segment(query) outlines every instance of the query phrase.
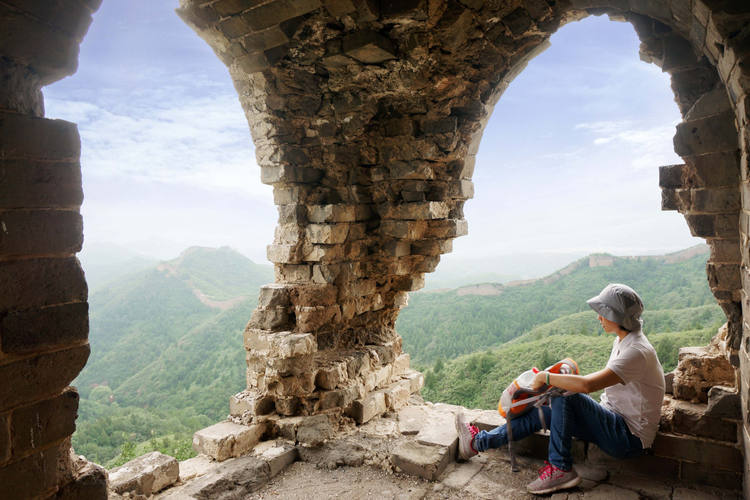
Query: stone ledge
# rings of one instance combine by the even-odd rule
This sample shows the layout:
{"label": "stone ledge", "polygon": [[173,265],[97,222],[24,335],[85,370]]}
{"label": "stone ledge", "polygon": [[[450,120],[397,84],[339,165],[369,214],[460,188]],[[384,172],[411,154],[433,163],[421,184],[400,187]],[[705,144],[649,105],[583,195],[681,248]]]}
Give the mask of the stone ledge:
{"label": "stone ledge", "polygon": [[266,429],[266,425],[260,424],[248,426],[241,425],[230,422],[220,422],[196,432],[193,437],[193,448],[196,452],[207,455],[218,461],[224,461],[231,457],[238,457],[250,452],[259,441]]}
{"label": "stone ledge", "polygon": [[149,496],[176,483],[179,478],[179,465],[176,459],[155,451],[134,459],[110,471],[109,476],[110,489],[114,492],[119,494],[130,493]]}

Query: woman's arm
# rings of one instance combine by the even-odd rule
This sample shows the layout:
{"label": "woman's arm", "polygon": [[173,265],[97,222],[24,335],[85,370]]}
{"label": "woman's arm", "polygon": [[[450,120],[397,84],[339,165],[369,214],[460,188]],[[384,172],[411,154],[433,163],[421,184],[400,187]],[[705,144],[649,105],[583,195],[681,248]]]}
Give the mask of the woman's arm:
{"label": "woman's arm", "polygon": [[[619,376],[609,368],[605,368],[601,370],[584,376],[580,375],[572,375],[549,373],[549,385],[569,391],[580,393],[591,393],[619,383],[623,383]],[[532,384],[532,389],[537,390],[547,383],[547,372],[542,371],[537,373]]]}

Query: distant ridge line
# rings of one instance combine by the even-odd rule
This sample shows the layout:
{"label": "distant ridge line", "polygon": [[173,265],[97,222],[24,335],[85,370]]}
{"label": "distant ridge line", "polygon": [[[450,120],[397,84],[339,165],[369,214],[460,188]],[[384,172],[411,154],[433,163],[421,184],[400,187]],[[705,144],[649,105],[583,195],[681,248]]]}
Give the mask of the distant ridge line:
{"label": "distant ridge line", "polygon": [[707,244],[700,244],[675,252],[660,255],[616,256],[605,253],[594,253],[575,261],[547,276],[525,280],[516,280],[505,283],[484,283],[468,285],[457,288],[456,292],[458,296],[471,295],[500,295],[504,289],[513,287],[526,286],[541,282],[545,284],[551,284],[583,267],[605,267],[612,266],[616,260],[648,261],[652,260],[670,264],[686,261],[698,255],[708,254],[710,250]]}

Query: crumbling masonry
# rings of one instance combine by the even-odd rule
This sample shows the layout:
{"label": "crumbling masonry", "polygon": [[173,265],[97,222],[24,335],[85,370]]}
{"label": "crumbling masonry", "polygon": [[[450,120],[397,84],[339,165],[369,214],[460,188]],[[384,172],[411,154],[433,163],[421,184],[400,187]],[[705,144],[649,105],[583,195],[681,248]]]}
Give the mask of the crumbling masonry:
{"label": "crumbling masonry", "polygon": [[[232,417],[247,423],[272,415],[346,414],[361,422],[400,404],[421,385],[421,375],[410,370],[394,324],[409,291],[418,289],[456,237],[467,233],[462,204],[474,194],[471,178],[483,128],[502,93],[530,59],[546,48],[549,36],[566,22],[601,14],[633,24],[642,42],[641,57],[668,72],[683,118],[675,137],[675,149],[686,164],[662,167],[663,208],[680,210],[694,234],[706,238],[712,251],[707,269],[710,287],[728,317],[725,356],[741,372],[742,415],[750,415],[750,274],[750,183],[750,4],[741,0],[183,0],[177,13],[204,38],[228,67],[250,125],[263,182],[273,185],[280,220],[267,256],[275,264],[276,283],[265,287],[245,334],[248,367],[247,390],[231,399]],[[88,358],[87,289],[76,255],[82,243],[80,143],[75,124],[44,118],[41,87],[76,71],[78,47],[101,0],[0,0],[0,382],[0,484],[24,496],[97,497],[101,470],[76,462],[69,452],[79,396],[69,385]],[[745,419],[739,442],[750,448],[750,419]],[[746,466],[732,472],[748,481]]]}

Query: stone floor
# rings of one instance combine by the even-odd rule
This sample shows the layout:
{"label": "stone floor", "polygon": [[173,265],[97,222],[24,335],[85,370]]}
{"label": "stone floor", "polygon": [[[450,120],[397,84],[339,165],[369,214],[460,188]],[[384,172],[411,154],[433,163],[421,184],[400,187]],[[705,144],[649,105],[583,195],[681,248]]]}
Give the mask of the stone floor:
{"label": "stone floor", "polygon": [[[455,463],[456,436],[452,421],[454,412],[462,408],[430,403],[408,406],[399,412],[378,417],[361,426],[342,424],[335,437],[315,446],[307,446],[288,440],[262,441],[249,455],[218,462],[202,455],[180,463],[180,481],[155,496],[160,499],[305,499],[344,498],[348,500],[367,499],[525,499],[536,498],[526,492],[525,485],[534,479],[542,461],[524,456],[518,456],[519,472],[511,472],[509,455],[506,449],[487,451],[465,463]],[[666,499],[685,500],[742,498],[740,493],[698,485],[671,484],[658,478],[611,472],[603,467],[577,464],[576,469],[583,478],[582,483],[574,489],[548,497],[556,500],[591,499]],[[470,419],[488,427],[498,420],[497,412],[467,411]],[[122,498],[146,498],[126,492]]]}

